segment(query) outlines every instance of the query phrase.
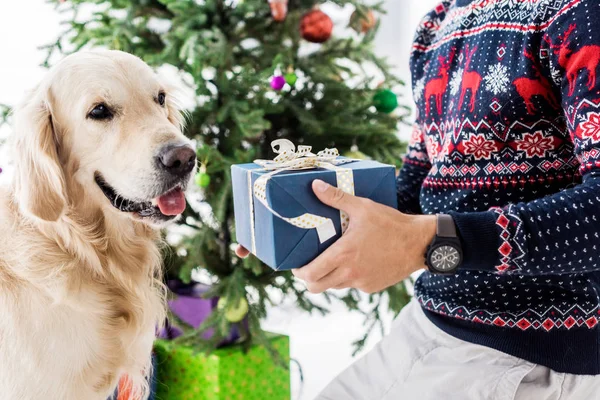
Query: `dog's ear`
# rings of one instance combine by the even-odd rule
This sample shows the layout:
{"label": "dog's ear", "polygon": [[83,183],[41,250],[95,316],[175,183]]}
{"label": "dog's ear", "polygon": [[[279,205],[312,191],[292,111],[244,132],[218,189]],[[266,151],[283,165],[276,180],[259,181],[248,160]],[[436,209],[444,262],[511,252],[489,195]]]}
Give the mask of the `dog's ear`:
{"label": "dog's ear", "polygon": [[59,161],[58,152],[58,139],[54,131],[52,117],[49,89],[40,87],[36,89],[28,99],[15,110],[15,135],[14,139],[15,149],[15,192],[21,211],[26,215],[46,221],[57,221],[66,209],[65,180],[64,173]]}

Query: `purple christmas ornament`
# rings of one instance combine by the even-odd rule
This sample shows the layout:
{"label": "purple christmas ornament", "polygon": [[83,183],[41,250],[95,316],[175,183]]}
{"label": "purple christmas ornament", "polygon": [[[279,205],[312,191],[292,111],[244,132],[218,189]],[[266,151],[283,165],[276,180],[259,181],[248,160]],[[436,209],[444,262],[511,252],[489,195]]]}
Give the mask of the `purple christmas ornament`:
{"label": "purple christmas ornament", "polygon": [[278,91],[282,89],[286,83],[284,76],[279,75],[271,77],[271,81],[270,84],[272,88],[273,89]]}

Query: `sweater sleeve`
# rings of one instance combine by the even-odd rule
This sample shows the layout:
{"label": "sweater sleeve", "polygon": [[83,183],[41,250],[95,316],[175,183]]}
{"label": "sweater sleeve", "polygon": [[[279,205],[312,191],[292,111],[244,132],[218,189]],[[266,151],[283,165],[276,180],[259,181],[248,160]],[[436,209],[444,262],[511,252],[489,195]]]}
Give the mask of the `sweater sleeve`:
{"label": "sweater sleeve", "polygon": [[403,165],[399,173],[397,180],[397,187],[398,209],[402,212],[409,214],[422,214],[419,200],[422,183],[429,172],[431,165],[427,153],[423,132],[419,126],[414,124],[408,147],[408,151],[403,161]]}
{"label": "sweater sleeve", "polygon": [[549,54],[548,65],[552,79],[562,94],[562,104],[568,129],[580,167],[583,183],[552,195],[531,202],[515,204],[476,213],[450,213],[454,218],[463,245],[464,255],[463,268],[467,269],[526,275],[581,273],[600,270],[600,261],[597,256],[600,245],[600,80],[596,80],[596,72],[600,59],[600,26],[595,22],[600,14],[600,7],[595,7],[598,11],[592,20],[584,9],[556,19],[549,26],[542,39],[542,47],[547,49]]}

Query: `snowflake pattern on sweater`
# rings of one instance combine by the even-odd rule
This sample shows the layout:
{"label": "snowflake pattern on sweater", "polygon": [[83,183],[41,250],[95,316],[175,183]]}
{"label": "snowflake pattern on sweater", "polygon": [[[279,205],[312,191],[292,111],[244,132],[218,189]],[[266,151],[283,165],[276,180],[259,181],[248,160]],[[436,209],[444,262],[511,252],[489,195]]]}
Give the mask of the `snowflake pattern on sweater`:
{"label": "snowflake pattern on sweater", "polygon": [[[589,0],[449,0],[441,3],[423,19],[416,33],[411,60],[413,90],[418,112],[405,163],[398,177],[398,198],[401,211],[412,213],[448,213],[453,216],[463,244],[464,264],[455,276],[439,276],[424,272],[415,285],[416,296],[426,310],[445,317],[435,322],[449,332],[455,320],[502,330],[483,332],[477,341],[564,372],[600,374],[600,363],[596,354],[589,355],[594,361],[562,362],[529,354],[516,343],[497,343],[497,332],[536,332],[536,340],[544,341],[551,332],[554,344],[563,332],[576,331],[595,339],[596,347],[589,352],[599,352],[600,262],[598,258],[600,242],[600,117],[600,80],[595,79],[600,60],[600,3]],[[485,335],[493,337],[487,344]]]}

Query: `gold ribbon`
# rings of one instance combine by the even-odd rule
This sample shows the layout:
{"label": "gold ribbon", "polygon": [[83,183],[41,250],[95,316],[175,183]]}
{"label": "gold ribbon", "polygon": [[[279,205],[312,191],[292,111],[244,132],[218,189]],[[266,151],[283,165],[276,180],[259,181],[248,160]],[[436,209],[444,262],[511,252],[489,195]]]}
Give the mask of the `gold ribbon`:
{"label": "gold ribbon", "polygon": [[[250,196],[251,227],[252,245],[252,253],[256,254],[254,223],[253,212],[254,208],[253,197],[257,198],[273,215],[297,227],[304,229],[316,229],[321,244],[337,234],[332,219],[309,213],[303,214],[297,217],[284,217],[271,208],[266,198],[266,187],[268,182],[273,175],[286,171],[319,168],[323,168],[336,171],[337,187],[347,193],[354,195],[354,187],[353,170],[339,166],[354,161],[354,159],[338,159],[339,152],[336,148],[323,150],[315,155],[311,151],[311,146],[298,146],[297,150],[292,142],[286,139],[281,139],[271,142],[272,150],[279,155],[273,160],[255,160],[254,162],[269,172],[259,177],[253,185],[253,192],[254,196]],[[342,234],[347,230],[349,219],[346,213],[340,210]],[[251,172],[257,170],[248,170],[249,192],[251,183]]]}

